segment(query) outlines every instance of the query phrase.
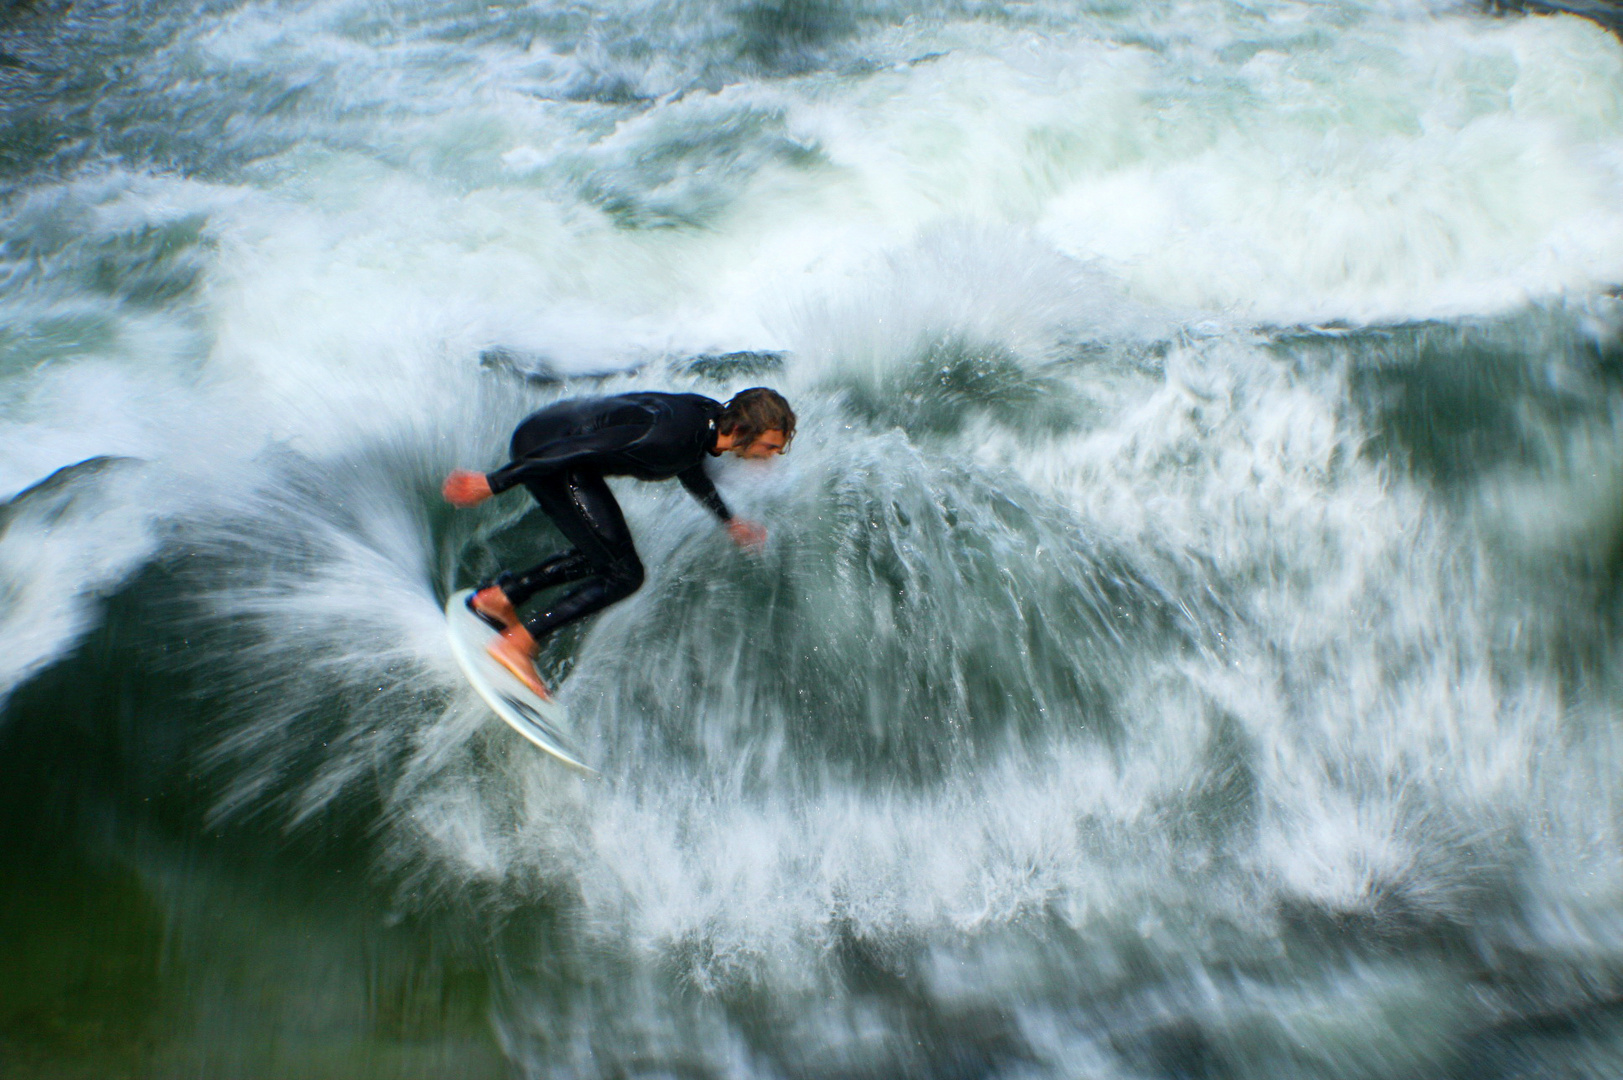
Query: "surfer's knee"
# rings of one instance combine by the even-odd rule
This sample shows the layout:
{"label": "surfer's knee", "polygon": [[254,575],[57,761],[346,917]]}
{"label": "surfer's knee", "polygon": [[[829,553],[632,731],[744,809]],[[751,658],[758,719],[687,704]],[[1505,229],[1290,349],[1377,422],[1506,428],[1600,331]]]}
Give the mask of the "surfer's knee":
{"label": "surfer's knee", "polygon": [[638,558],[633,556],[616,560],[608,569],[604,576],[616,600],[625,598],[637,591],[645,581],[646,573],[643,565]]}

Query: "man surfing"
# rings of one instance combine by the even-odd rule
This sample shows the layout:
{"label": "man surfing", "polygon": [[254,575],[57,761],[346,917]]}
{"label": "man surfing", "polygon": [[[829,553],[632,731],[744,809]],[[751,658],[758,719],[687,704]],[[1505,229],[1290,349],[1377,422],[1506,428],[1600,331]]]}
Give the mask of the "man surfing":
{"label": "man surfing", "polygon": [[[627,476],[650,481],[675,478],[720,520],[740,547],[757,547],[766,541],[763,526],[733,517],[705,470],[704,459],[724,453],[760,461],[785,452],[794,435],[796,416],[785,399],[774,390],[758,387],[742,391],[723,404],[701,395],[646,392],[559,401],[520,422],[511,440],[511,463],[489,474],[454,469],[443,483],[443,496],[454,505],[467,508],[522,483],[572,547],[517,575],[506,572],[469,595],[469,610],[501,633],[489,645],[490,654],[539,697],[551,699],[534,666],[540,641],[556,630],[627,597],[641,586],[645,573],[623,515],[604,477]],[[516,610],[541,590],[578,581],[577,586],[525,621]]]}

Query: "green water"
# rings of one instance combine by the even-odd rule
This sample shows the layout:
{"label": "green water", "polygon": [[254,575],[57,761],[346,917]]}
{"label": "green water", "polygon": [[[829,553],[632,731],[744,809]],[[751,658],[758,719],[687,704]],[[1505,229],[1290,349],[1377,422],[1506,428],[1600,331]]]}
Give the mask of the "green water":
{"label": "green water", "polygon": [[[1153,3],[679,0],[554,3],[388,0],[41,1],[0,7],[0,647],[0,1077],[484,1077],[724,1080],[1611,1080],[1623,1072],[1623,300],[1623,45],[1592,23],[1363,0]],[[440,607],[454,589],[556,552],[563,540],[519,492],[458,512],[438,496],[447,469],[498,467],[516,421],[561,396],[641,389],[727,394],[762,381],[785,391],[801,415],[793,451],[767,468],[716,462],[723,497],[770,533],[764,551],[743,554],[677,486],[612,480],[650,574],[636,596],[548,642],[543,656],[602,781],[564,774],[488,714],[449,659]]]}

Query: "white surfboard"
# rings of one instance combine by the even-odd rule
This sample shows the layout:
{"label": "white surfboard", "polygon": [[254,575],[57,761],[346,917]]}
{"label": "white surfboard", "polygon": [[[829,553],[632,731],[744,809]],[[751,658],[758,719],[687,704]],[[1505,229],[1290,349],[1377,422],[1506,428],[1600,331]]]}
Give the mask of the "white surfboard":
{"label": "white surfboard", "polygon": [[566,712],[559,703],[538,697],[488,653],[486,647],[497,632],[467,608],[466,599],[474,590],[466,589],[451,595],[445,606],[449,638],[454,656],[472,686],[499,717],[535,745],[571,767],[595,777],[596,772],[582,761],[574,743]]}

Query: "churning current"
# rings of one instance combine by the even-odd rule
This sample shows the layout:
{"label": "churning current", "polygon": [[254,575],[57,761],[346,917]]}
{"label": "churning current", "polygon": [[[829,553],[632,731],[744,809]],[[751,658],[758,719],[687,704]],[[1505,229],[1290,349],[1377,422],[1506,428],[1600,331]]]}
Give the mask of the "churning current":
{"label": "churning current", "polygon": [[[1623,1071],[1623,259],[1623,44],[1591,21],[1398,0],[1123,3],[723,0],[24,0],[0,9],[0,498],[0,972],[0,1059],[25,1076],[945,1078],[1013,1079],[1615,1077]],[[728,505],[769,530],[764,550],[743,553],[677,485],[613,480],[649,575],[634,597],[547,642],[542,655],[602,780],[569,774],[494,719],[457,672],[440,614],[449,593],[562,546],[550,523],[515,497],[456,512],[438,494],[450,468],[497,468],[515,422],[558,398],[649,389],[725,396],[764,383],[785,393],[801,417],[790,454],[713,470]]]}

